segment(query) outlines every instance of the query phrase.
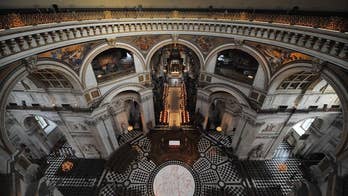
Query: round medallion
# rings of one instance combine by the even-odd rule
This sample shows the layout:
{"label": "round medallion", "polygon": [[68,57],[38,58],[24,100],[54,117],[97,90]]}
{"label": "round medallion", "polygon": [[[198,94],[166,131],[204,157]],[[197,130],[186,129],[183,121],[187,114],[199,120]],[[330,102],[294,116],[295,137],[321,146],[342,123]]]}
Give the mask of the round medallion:
{"label": "round medallion", "polygon": [[153,186],[154,195],[159,196],[178,196],[182,195],[189,196],[193,196],[195,191],[195,183],[194,178],[190,171],[184,167],[180,165],[168,165],[159,170],[154,179]]}

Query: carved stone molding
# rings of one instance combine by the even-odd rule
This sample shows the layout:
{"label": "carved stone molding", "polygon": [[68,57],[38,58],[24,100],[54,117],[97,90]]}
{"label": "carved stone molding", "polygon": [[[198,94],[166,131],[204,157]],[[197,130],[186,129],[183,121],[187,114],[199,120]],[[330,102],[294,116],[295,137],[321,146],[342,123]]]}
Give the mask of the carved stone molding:
{"label": "carved stone molding", "polygon": [[110,47],[116,46],[117,42],[116,40],[118,39],[114,38],[107,38],[106,41],[109,46],[112,46]]}
{"label": "carved stone molding", "polygon": [[326,64],[327,62],[317,58],[314,58],[312,62],[313,67],[312,70],[313,72],[317,73],[321,73],[321,72]]}
{"label": "carved stone molding", "polygon": [[38,59],[37,55],[34,55],[23,59],[23,63],[26,69],[29,73],[35,72],[37,69],[37,63]]}

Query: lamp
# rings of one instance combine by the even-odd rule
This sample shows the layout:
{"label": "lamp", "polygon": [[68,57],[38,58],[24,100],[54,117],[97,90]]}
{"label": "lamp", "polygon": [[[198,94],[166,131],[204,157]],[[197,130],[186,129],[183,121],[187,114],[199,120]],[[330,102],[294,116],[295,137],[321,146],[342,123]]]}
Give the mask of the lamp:
{"label": "lamp", "polygon": [[69,161],[65,161],[61,166],[61,170],[64,172],[66,172],[70,171],[73,167],[74,166],[73,162]]}
{"label": "lamp", "polygon": [[131,125],[129,125],[127,129],[129,132],[133,130],[133,126]]}
{"label": "lamp", "polygon": [[222,127],[221,126],[217,126],[219,127],[216,127],[216,131],[221,132],[222,131]]}
{"label": "lamp", "polygon": [[286,172],[288,168],[286,164],[284,163],[282,163],[278,165],[278,170],[281,172]]}

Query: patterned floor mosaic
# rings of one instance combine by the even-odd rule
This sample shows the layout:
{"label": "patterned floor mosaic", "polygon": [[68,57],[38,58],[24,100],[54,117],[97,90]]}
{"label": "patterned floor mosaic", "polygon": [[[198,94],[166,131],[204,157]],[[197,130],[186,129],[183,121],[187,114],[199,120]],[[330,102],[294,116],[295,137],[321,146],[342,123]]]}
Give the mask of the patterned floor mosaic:
{"label": "patterned floor mosaic", "polygon": [[[206,138],[202,136],[199,142],[198,146],[200,154],[200,158],[194,163],[193,167],[185,166],[191,169],[195,180],[197,183],[196,187],[199,187],[194,195],[231,195],[232,193],[235,195],[247,195],[248,190],[239,168],[234,161],[225,156],[215,145]],[[124,173],[116,173],[108,170],[102,183],[102,187],[99,194],[100,196],[138,194],[139,195],[153,195],[153,191],[150,185],[152,185],[153,177],[163,166],[163,164],[157,165],[147,157],[148,153],[151,149],[151,143],[145,136],[132,143],[137,146],[141,151],[138,161],[133,163]],[[180,165],[185,164],[178,161],[169,161],[164,164],[176,164]],[[116,192],[121,189],[125,192]]]}
{"label": "patterned floor mosaic", "polygon": [[[193,175],[195,183],[195,195],[204,196],[224,196],[228,195],[245,196],[253,195],[268,196],[272,195],[281,196],[286,195],[291,191],[293,182],[304,178],[305,162],[292,157],[289,148],[286,144],[282,144],[277,151],[275,158],[271,160],[261,161],[251,161],[253,160],[240,161],[229,155],[228,148],[221,148],[222,143],[230,143],[231,139],[220,136],[216,134],[212,135],[201,134],[197,145],[199,156],[191,166],[181,161],[171,160],[165,162],[158,165],[152,160],[149,155],[151,151],[151,141],[144,135],[134,134],[133,140],[129,137],[126,139],[138,153],[136,159],[128,165],[127,169],[120,173],[107,169],[103,169],[102,163],[99,167],[101,170],[90,176],[61,177],[57,175],[57,170],[66,159],[78,159],[69,153],[65,156],[61,154],[48,157],[49,166],[45,174],[52,183],[57,185],[64,195],[82,195],[86,196],[90,195],[109,196],[150,196],[154,195],[153,184],[154,178],[161,168],[169,164],[181,165],[188,169]],[[278,167],[286,165],[285,171],[281,172]],[[92,170],[98,170],[98,167]]]}

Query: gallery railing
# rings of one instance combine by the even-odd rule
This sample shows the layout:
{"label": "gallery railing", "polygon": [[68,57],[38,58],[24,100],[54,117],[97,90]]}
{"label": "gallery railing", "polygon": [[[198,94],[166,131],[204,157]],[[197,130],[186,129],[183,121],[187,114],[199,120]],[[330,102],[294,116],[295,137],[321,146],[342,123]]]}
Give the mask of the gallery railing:
{"label": "gallery railing", "polygon": [[[64,18],[60,21],[67,21],[70,17],[57,16],[64,14],[70,15],[74,13],[56,13],[56,17],[50,17],[55,14],[38,14],[37,21],[46,20],[45,24],[33,26],[29,26],[0,31],[0,67],[35,54],[59,47],[101,39],[106,39],[113,45],[116,37],[127,36],[153,34],[188,34],[230,37],[234,38],[235,44],[242,44],[243,41],[252,41],[269,44],[303,52],[308,55],[316,57],[348,69],[348,34],[321,29],[298,26],[253,21],[227,20],[229,16],[233,19],[233,13],[223,16],[227,19],[213,19],[214,13],[208,19],[204,19],[205,13],[196,12],[196,15],[183,12],[116,12],[107,11],[103,12],[86,12],[84,17],[75,17],[82,21],[75,21],[55,23],[49,23],[58,20],[57,18]],[[15,15],[12,19],[23,25],[28,25],[23,20],[29,20],[30,17],[24,17],[24,15]],[[244,18],[243,14],[236,14],[236,18]],[[111,18],[104,20],[87,20],[98,18],[98,13],[100,19]],[[133,19],[139,16],[134,14],[142,14],[141,18]],[[199,16],[203,16],[199,19],[192,19]],[[124,14],[127,18],[122,18]]]}
{"label": "gallery railing", "polygon": [[74,21],[97,20],[109,19],[136,18],[178,18],[186,19],[184,18],[201,19],[214,19],[234,21],[257,21],[271,23],[277,23],[312,27],[316,28],[320,28],[344,32],[348,32],[348,22],[347,18],[336,16],[317,16],[270,13],[259,13],[235,11],[233,12],[223,11],[219,12],[213,11],[208,12],[196,11],[115,11],[106,10],[102,11],[77,11],[52,13],[11,13],[0,15],[0,29],[4,29],[27,26],[51,23],[56,23]]}

